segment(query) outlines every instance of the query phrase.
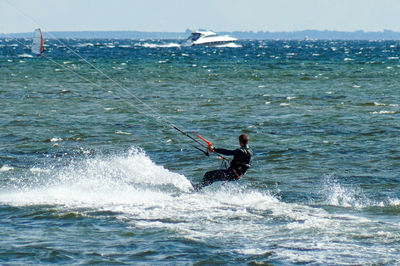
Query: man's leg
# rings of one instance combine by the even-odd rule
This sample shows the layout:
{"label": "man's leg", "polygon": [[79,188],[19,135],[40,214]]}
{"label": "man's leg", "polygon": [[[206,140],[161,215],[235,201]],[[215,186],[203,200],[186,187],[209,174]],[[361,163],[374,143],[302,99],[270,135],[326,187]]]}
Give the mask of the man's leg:
{"label": "man's leg", "polygon": [[200,184],[200,188],[210,185],[215,182],[218,181],[223,181],[228,180],[228,171],[226,170],[222,170],[222,169],[220,170],[215,170],[207,172],[204,176],[202,183]]}

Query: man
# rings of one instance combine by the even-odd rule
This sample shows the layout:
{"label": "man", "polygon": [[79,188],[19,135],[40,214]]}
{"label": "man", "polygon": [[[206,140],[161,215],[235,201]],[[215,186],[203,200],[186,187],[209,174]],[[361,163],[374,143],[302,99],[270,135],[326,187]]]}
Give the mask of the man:
{"label": "man", "polygon": [[239,140],[240,148],[233,150],[229,150],[217,148],[211,146],[207,148],[209,152],[215,152],[220,154],[229,156],[233,156],[233,158],[228,169],[223,169],[210,171],[205,174],[201,184],[193,185],[195,190],[199,190],[204,187],[209,185],[217,181],[234,181],[240,179],[250,166],[251,158],[253,154],[252,150],[248,147],[249,138],[247,134],[243,134],[239,136]]}

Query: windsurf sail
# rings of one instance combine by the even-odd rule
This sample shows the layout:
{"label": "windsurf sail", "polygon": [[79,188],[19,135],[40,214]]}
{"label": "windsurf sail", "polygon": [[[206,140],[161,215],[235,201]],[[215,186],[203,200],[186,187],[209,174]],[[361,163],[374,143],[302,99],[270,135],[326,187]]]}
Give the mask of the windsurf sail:
{"label": "windsurf sail", "polygon": [[34,31],[33,42],[32,41],[31,51],[33,54],[40,55],[44,52],[44,41],[42,32],[40,28],[39,28]]}

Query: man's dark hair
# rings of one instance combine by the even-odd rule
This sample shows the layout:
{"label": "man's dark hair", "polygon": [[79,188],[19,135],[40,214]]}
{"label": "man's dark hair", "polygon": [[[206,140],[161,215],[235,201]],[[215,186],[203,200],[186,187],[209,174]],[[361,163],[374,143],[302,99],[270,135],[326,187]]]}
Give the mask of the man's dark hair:
{"label": "man's dark hair", "polygon": [[239,136],[239,140],[242,144],[247,145],[249,140],[249,138],[247,134],[242,134]]}

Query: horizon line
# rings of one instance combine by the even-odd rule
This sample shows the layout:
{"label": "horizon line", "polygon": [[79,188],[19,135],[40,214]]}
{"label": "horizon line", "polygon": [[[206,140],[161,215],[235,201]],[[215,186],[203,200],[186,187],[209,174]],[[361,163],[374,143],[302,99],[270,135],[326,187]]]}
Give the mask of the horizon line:
{"label": "horizon line", "polygon": [[[386,33],[384,32],[400,33],[400,30],[398,31],[390,29],[386,29],[370,31],[361,29],[357,30],[337,30],[329,29],[319,30],[315,29],[293,30],[270,31],[266,30],[225,30],[217,31],[210,29],[206,29],[213,31],[217,33],[241,32],[246,33],[285,33],[306,32],[310,31],[315,32],[332,32],[353,33],[357,32],[370,33]],[[152,33],[187,33],[188,31],[201,30],[207,30],[199,28],[197,29],[187,29],[184,31],[157,31],[135,30],[57,30],[43,31],[44,33],[49,32],[49,33],[54,32],[63,32],[67,33],[78,32],[129,32]],[[20,32],[14,32],[8,33],[0,32],[0,34],[4,35],[23,34],[30,34],[30,31],[22,31]]]}

